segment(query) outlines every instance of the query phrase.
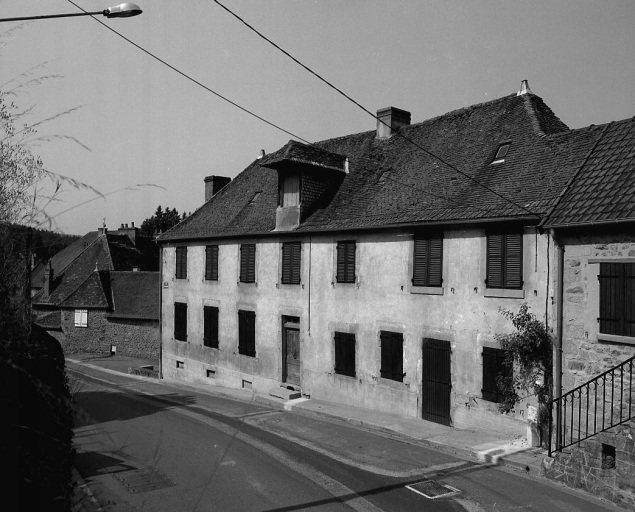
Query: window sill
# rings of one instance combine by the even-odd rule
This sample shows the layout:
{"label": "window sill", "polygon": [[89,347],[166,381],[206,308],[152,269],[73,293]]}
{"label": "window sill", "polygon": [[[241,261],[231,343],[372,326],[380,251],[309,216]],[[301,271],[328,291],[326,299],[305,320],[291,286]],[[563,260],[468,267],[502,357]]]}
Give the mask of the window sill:
{"label": "window sill", "polygon": [[444,287],[430,287],[414,286],[410,286],[410,293],[414,294],[435,295],[444,295]]}
{"label": "window sill", "polygon": [[333,375],[350,379],[356,379],[356,375],[350,375],[336,371],[335,372],[334,370]]}
{"label": "window sill", "polygon": [[635,337],[615,335],[599,333],[597,333],[597,340],[601,342],[609,342],[635,346]]}
{"label": "window sill", "polygon": [[250,288],[257,287],[257,282],[246,282],[238,281],[237,284],[240,287]]}
{"label": "window sill", "polygon": [[525,291],[521,289],[520,290],[512,289],[502,289],[486,288],[483,295],[486,297],[511,298],[518,299],[525,299]]}
{"label": "window sill", "polygon": [[204,283],[208,285],[217,285],[219,284],[219,280],[218,279],[212,280],[214,279],[205,279],[204,277],[203,282]]}

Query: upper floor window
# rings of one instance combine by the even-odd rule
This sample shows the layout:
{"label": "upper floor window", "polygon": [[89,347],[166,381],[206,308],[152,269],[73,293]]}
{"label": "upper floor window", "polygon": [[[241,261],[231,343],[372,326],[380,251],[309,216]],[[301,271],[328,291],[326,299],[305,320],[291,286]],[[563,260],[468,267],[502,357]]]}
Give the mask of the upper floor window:
{"label": "upper floor window", "polygon": [[385,331],[381,331],[380,335],[381,345],[381,363],[380,374],[382,378],[394,380],[399,382],[403,382],[404,373],[403,370],[403,334],[394,332]]}
{"label": "upper floor window", "polygon": [[336,279],[338,283],[354,283],[356,278],[355,274],[356,254],[356,243],[353,239],[348,241],[339,241],[337,244],[337,272]]}
{"label": "upper floor window", "polygon": [[281,282],[284,284],[300,284],[301,278],[301,242],[287,242],[282,244],[282,271]]}
{"label": "upper floor window", "polygon": [[443,247],[443,238],[439,236],[423,236],[415,235],[414,241],[413,268],[413,273],[412,282],[413,286],[432,287],[439,287],[442,285]]}
{"label": "upper floor window", "polygon": [[87,327],[87,309],[75,309],[75,313],[74,324],[75,327]]}
{"label": "upper floor window", "polygon": [[608,334],[622,336],[635,337],[635,263],[610,263],[600,263],[600,273],[598,277],[600,286],[599,309],[599,333]]}
{"label": "upper floor window", "polygon": [[255,283],[255,266],[256,248],[256,244],[242,244],[240,250],[241,250],[240,259],[240,282],[247,283]]}
{"label": "upper floor window", "polygon": [[175,302],[174,305],[174,339],[182,341],[187,341],[187,303]]}
{"label": "upper floor window", "polygon": [[219,310],[217,307],[208,306],[204,306],[204,334],[203,343],[205,347],[218,348],[219,346],[219,336],[218,334],[219,330],[218,326]]}
{"label": "upper floor window", "polygon": [[483,347],[482,356],[482,399],[497,403],[503,402],[504,398],[499,388],[498,383],[498,378],[509,379],[512,375],[512,370],[510,366],[505,364],[506,352],[500,349],[487,347]]}
{"label": "upper floor window", "polygon": [[294,206],[298,206],[300,202],[300,176],[296,174],[286,176],[281,180],[280,191],[280,206],[285,207]]}
{"label": "upper floor window", "polygon": [[255,312],[252,311],[238,310],[239,320],[239,354],[255,357],[256,353],[255,348]]}
{"label": "upper floor window", "polygon": [[176,279],[187,279],[187,246],[180,246],[176,248]]}
{"label": "upper floor window", "polygon": [[218,263],[219,245],[207,245],[205,252],[205,280],[218,280]]}
{"label": "upper floor window", "polygon": [[486,257],[487,261],[486,280],[486,284],[487,288],[513,289],[521,289],[523,285],[523,260],[522,233],[498,233],[498,234],[487,234],[487,252]]}
{"label": "upper floor window", "polygon": [[334,368],[335,373],[348,376],[355,377],[355,334],[350,333],[334,332],[335,363]]}

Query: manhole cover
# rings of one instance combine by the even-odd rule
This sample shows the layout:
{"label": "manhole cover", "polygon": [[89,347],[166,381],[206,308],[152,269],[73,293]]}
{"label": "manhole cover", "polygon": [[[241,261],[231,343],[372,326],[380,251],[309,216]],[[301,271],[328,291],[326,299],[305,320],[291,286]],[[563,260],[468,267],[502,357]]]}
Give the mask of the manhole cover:
{"label": "manhole cover", "polygon": [[158,471],[152,468],[141,468],[133,470],[118,473],[114,473],[114,476],[121,481],[129,492],[136,493],[151,491],[164,488],[175,485],[172,481]]}
{"label": "manhole cover", "polygon": [[453,487],[430,480],[426,480],[415,484],[408,485],[405,487],[430,499],[437,499],[443,497],[453,496],[459,494],[459,490]]}

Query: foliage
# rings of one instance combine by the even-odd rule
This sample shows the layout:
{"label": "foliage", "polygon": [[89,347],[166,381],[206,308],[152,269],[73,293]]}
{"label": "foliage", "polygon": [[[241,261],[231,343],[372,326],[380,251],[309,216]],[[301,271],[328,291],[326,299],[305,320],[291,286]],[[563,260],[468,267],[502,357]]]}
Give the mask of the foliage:
{"label": "foliage", "polygon": [[78,239],[80,237],[76,235],[69,235],[41,229],[32,229],[32,249],[37,261],[46,261],[54,255]]}
{"label": "foliage", "polygon": [[[546,325],[530,312],[527,304],[523,302],[517,314],[507,310],[501,310],[501,314],[511,321],[516,330],[508,334],[496,334],[495,337],[500,344],[501,348],[507,352],[504,364],[513,369],[507,377],[499,376],[497,382],[499,388],[505,399],[500,405],[500,411],[505,412],[513,411],[515,405],[528,396],[536,395],[538,402],[538,414],[537,423],[541,429],[545,427],[548,418],[547,403],[551,398],[552,390],[552,374],[553,340],[547,329]],[[521,397],[521,391],[526,395]]]}
{"label": "foliage", "polygon": [[159,204],[153,216],[147,219],[145,219],[141,225],[140,233],[147,236],[153,236],[156,234],[163,233],[188,217],[184,211],[181,216],[176,208],[170,209],[168,206],[164,211]]}

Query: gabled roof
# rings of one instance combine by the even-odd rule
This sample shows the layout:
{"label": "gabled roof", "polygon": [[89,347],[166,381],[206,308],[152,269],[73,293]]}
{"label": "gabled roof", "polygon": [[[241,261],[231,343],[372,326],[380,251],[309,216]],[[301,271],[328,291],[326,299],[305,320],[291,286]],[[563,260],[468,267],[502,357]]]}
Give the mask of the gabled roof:
{"label": "gabled roof", "polygon": [[[308,147],[295,141],[261,161],[255,161],[209,201],[181,223],[161,236],[158,242],[270,234],[275,228],[278,191],[277,163],[304,155],[318,154],[339,155],[341,159],[348,158],[350,172],[344,176],[338,189],[304,219],[295,231],[302,232],[337,231],[439,223],[490,222],[505,219],[532,219],[536,223],[552,206],[577,167],[559,148],[569,141],[554,134],[570,131],[537,96],[529,93],[519,96],[515,94],[459,110],[419,123],[403,127],[388,139],[377,139],[375,130],[322,141]],[[503,163],[492,164],[497,148],[504,142],[512,143]]]}
{"label": "gabled roof", "polygon": [[563,193],[561,198],[545,222],[545,227],[557,227],[620,222],[625,221],[635,221],[635,117],[629,119],[600,126],[594,128],[595,136],[592,140],[593,144],[588,150],[576,173]]}
{"label": "gabled roof", "polygon": [[94,308],[107,309],[112,306],[110,299],[111,295],[109,292],[108,272],[104,271],[94,271],[71,293],[63,300],[58,304],[62,308]]}
{"label": "gabled roof", "polygon": [[114,271],[109,273],[113,300],[113,311],[107,315],[112,317],[159,320],[160,308],[160,272],[120,272]]}

